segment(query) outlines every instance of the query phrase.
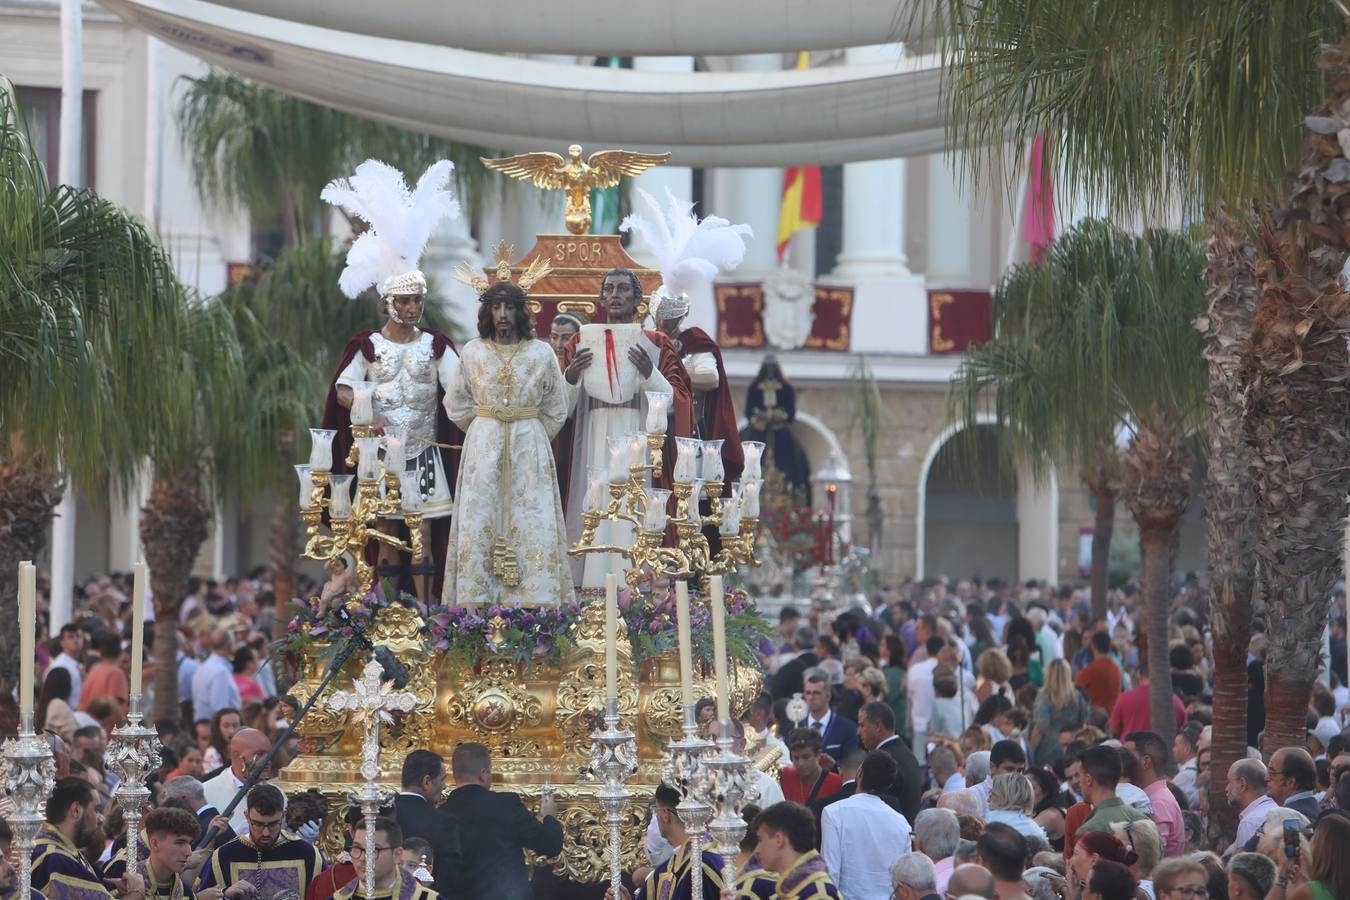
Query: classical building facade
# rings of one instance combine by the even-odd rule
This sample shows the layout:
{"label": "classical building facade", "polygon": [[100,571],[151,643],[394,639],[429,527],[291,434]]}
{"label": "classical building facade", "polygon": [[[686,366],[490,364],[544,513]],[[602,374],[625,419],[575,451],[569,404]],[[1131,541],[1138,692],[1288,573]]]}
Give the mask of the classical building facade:
{"label": "classical building facade", "polygon": [[[1086,494],[1073,473],[1055,473],[1040,483],[997,464],[997,429],[984,425],[974,440],[963,440],[948,418],[944,390],[968,341],[987,337],[989,292],[1007,266],[1027,257],[1022,228],[1024,189],[974,191],[962,182],[960,161],[933,155],[843,164],[822,170],[825,213],[820,227],[794,235],[782,262],[775,247],[783,169],[659,167],[634,179],[646,191],[695,198],[701,211],[752,225],[756,236],[742,268],[693,302],[689,321],[722,338],[738,405],[766,353],[774,352],[797,391],[797,418],[792,427],[815,470],[836,458],[853,473],[853,512],[861,512],[873,477],[884,513],[875,562],[885,580],[936,575],[1078,580],[1084,536],[1094,517]],[[135,30],[95,4],[85,4],[83,27],[86,177],[100,193],[140,213],[160,231],[184,280],[209,296],[225,286],[231,266],[252,261],[249,221],[238,211],[204,208],[193,189],[172,112],[178,79],[207,71],[206,62]],[[0,0],[0,72],[17,87],[37,142],[55,172],[62,70],[59,4],[50,0]],[[137,498],[87,497],[74,493],[54,528],[51,565],[57,582],[130,566],[138,552]],[[527,250],[538,232],[562,231],[561,200],[511,182],[474,220],[446,230],[428,250],[427,268],[444,274],[499,236]],[[235,497],[224,502],[198,565],[202,574],[223,576],[268,560],[269,511],[267,497]],[[792,60],[775,53],[716,58],[666,57],[623,59],[621,65],[656,71],[753,72],[790,68]],[[860,358],[872,369],[883,400],[876,468],[872,474],[851,415]],[[813,55],[813,66],[884,61],[895,47],[866,47]],[[470,331],[473,300],[452,294],[444,313]],[[1181,566],[1198,564],[1197,540],[1183,540]],[[854,521],[851,536],[865,543],[873,538],[865,523]],[[546,57],[554,63],[606,64],[593,58]],[[645,252],[639,243],[628,250],[641,261]]]}

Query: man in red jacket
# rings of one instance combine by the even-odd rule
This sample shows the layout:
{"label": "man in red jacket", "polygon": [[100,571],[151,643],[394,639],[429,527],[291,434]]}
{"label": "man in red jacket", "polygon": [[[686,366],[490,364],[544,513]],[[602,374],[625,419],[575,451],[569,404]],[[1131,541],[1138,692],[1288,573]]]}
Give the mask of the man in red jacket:
{"label": "man in red jacket", "polygon": [[811,802],[829,797],[841,790],[843,783],[840,776],[836,773],[824,770],[820,763],[822,740],[820,732],[807,726],[793,730],[788,737],[788,745],[792,765],[783,769],[780,774],[780,782],[785,800],[810,807]]}

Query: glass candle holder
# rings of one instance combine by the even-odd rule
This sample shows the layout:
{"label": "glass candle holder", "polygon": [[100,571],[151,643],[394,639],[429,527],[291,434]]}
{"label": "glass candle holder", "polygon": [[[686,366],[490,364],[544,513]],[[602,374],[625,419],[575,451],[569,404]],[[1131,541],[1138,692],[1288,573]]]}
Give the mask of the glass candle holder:
{"label": "glass candle holder", "polygon": [[687,437],[676,437],[677,453],[673,475],[675,481],[683,483],[691,482],[698,478],[698,458],[701,442],[695,438]]}
{"label": "glass candle holder", "polygon": [[668,426],[668,416],[672,401],[672,394],[668,392],[648,391],[646,395],[648,406],[646,421],[646,432],[650,434],[665,434]]}
{"label": "glass candle holder", "polygon": [[703,482],[700,480],[695,480],[692,485],[690,496],[688,503],[687,521],[695,525],[701,525],[702,521],[702,517],[699,509],[699,505],[703,494]]}
{"label": "glass candle holder", "polygon": [[721,451],[724,440],[702,441],[702,463],[700,473],[701,479],[706,482],[714,482],[723,481],[725,477],[725,471]]}
{"label": "glass candle holder", "polygon": [[381,439],[378,435],[356,439],[356,443],[358,447],[357,476],[360,481],[366,482],[376,480],[379,475],[379,454]]}
{"label": "glass candle holder", "polygon": [[740,498],[741,502],[741,517],[746,518],[758,518],[760,514],[760,496],[762,481],[758,480],[748,480],[742,482]]}
{"label": "glass candle holder", "polygon": [[352,514],[352,500],[351,487],[355,476],[348,474],[330,476],[330,494],[329,509],[330,517],[334,519],[349,519]]}
{"label": "glass candle holder", "polygon": [[607,473],[604,467],[590,466],[587,473],[587,489],[583,501],[583,512],[592,513],[601,511],[604,507],[607,494]]}
{"label": "glass candle holder", "polygon": [[630,468],[646,465],[647,442],[645,433],[635,432],[627,435],[627,442],[628,464]]}
{"label": "glass candle holder", "polygon": [[608,477],[610,482],[616,484],[626,482],[629,477],[628,456],[628,441],[626,436],[612,436],[607,438],[608,466]]}
{"label": "glass candle holder", "polygon": [[742,446],[744,458],[744,467],[742,476],[745,481],[759,481],[762,477],[762,459],[765,448],[765,443],[756,441],[743,441]]}
{"label": "glass candle holder", "polygon": [[646,532],[661,532],[665,530],[668,518],[667,503],[671,494],[671,490],[650,488],[645,490],[646,502],[643,527]]}
{"label": "glass candle holder", "polygon": [[384,437],[385,453],[385,466],[387,471],[393,473],[400,473],[405,469],[406,465],[405,451],[406,447],[406,434],[403,428],[386,428]]}
{"label": "glass candle holder", "polygon": [[367,426],[373,423],[373,396],[376,386],[375,382],[353,382],[351,386],[353,393],[352,404],[350,410],[350,417],[352,425]]}
{"label": "glass candle holder", "polygon": [[720,534],[726,536],[733,536],[739,533],[740,527],[739,505],[736,498],[724,498],[720,500],[722,517],[719,529]]}
{"label": "glass candle holder", "polygon": [[333,430],[323,429],[310,429],[311,445],[309,463],[312,473],[324,473],[331,472],[333,465],[333,442],[337,432]]}
{"label": "glass candle holder", "polygon": [[404,469],[398,471],[402,509],[404,513],[419,513],[423,507],[423,500],[421,492],[421,473],[416,470],[408,470]]}
{"label": "glass candle holder", "polygon": [[313,504],[312,493],[313,488],[312,469],[311,465],[295,465],[294,467],[299,483],[299,489],[298,504],[301,509],[311,508]]}

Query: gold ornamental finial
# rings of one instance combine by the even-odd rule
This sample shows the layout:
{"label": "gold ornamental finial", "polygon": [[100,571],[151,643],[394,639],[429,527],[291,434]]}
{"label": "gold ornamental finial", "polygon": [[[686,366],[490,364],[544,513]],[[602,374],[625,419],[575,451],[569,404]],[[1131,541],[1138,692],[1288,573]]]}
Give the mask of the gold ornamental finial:
{"label": "gold ornamental finial", "polygon": [[607,150],[595,152],[584,162],[581,157],[582,146],[574,144],[569,146],[567,159],[553,152],[532,152],[500,159],[482,159],[483,164],[490,169],[520,180],[529,180],[537,187],[547,190],[564,190],[567,199],[565,217],[567,229],[574,234],[588,234],[591,223],[590,189],[607,188],[618,184],[622,175],[634,176],[669,159],[670,153],[653,154],[622,150]]}

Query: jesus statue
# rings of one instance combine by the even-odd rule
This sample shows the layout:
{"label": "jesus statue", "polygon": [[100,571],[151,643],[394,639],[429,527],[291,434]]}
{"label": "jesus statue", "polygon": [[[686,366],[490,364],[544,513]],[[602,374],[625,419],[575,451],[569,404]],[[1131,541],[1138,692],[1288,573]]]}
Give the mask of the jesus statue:
{"label": "jesus statue", "polygon": [[444,580],[444,603],[454,606],[499,603],[504,605],[553,606],[574,596],[559,489],[550,442],[568,418],[568,398],[555,354],[548,344],[535,339],[523,288],[508,280],[499,280],[481,292],[477,338],[464,346],[444,402],[449,419],[465,431]]}

